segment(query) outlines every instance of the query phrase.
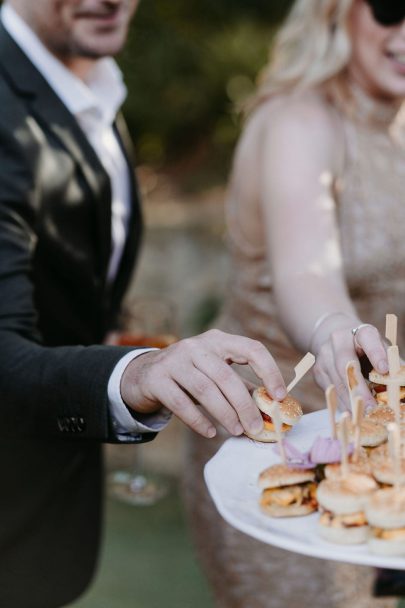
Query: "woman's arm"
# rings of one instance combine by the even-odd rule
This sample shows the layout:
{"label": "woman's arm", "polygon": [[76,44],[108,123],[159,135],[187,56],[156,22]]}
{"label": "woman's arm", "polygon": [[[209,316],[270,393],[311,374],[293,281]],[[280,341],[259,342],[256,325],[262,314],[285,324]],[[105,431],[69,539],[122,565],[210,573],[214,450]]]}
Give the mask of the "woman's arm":
{"label": "woman's arm", "polygon": [[[303,351],[311,348],[317,357],[315,376],[322,388],[333,382],[337,388],[341,404],[348,404],[345,382],[345,368],[348,361],[365,353],[374,367],[383,372],[387,371],[387,358],[380,335],[374,327],[363,327],[356,335],[359,348],[355,349],[351,329],[367,320],[359,318],[349,295],[344,274],[334,188],[343,165],[344,143],[338,117],[324,102],[315,98],[292,100],[269,109],[263,141],[260,185],[261,201],[264,211],[269,257],[281,323],[294,344]],[[368,404],[374,401],[364,381],[358,389]]]}

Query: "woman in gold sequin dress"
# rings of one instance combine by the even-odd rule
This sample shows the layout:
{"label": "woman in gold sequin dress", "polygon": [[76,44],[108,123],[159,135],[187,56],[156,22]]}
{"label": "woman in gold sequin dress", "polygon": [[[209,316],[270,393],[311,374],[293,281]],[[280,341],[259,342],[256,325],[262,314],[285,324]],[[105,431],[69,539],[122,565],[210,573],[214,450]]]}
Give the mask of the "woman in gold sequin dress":
{"label": "woman in gold sequin dress", "polygon": [[[405,96],[405,14],[389,25],[379,23],[366,0],[297,0],[286,22],[281,29],[237,149],[228,193],[227,210],[228,239],[233,267],[228,296],[221,317],[215,325],[224,330],[256,338],[267,344],[288,382],[302,353],[311,349],[317,357],[314,379],[307,376],[294,392],[308,410],[324,407],[323,391],[332,381],[337,387],[342,408],[348,403],[343,374],[346,362],[367,351],[374,366],[386,371],[386,361],[378,330],[383,331],[386,312],[398,314],[399,346],[405,354],[405,118],[402,103]],[[302,557],[260,543],[228,526],[216,512],[203,484],[202,467],[225,439],[225,433],[212,442],[190,436],[190,464],[186,473],[186,501],[199,554],[213,589],[218,606],[229,608],[282,608],[301,606],[312,608],[379,608],[395,606],[397,600],[371,598],[372,569]],[[365,383],[359,388],[367,403],[374,403]],[[371,324],[357,331],[355,346],[351,330],[363,323]]]}

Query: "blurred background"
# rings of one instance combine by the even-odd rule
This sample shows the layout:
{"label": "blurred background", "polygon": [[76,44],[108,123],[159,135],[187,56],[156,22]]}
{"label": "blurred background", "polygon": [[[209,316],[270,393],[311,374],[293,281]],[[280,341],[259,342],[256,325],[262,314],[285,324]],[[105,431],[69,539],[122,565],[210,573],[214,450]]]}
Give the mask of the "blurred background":
{"label": "blurred background", "polygon": [[[166,302],[172,311],[173,333],[182,337],[203,331],[217,314],[226,288],[228,263],[224,243],[223,205],[226,182],[241,123],[238,109],[253,91],[257,74],[266,61],[274,32],[292,2],[285,0],[169,0],[143,0],[134,19],[126,48],[119,60],[129,92],[124,111],[137,154],[137,172],[142,193],[146,229],[142,254],[128,297],[128,302],[145,298]],[[153,506],[133,506],[109,497],[106,504],[106,532],[100,567],[92,587],[72,608],[189,608],[208,608],[213,605],[193,551],[181,505],[180,488],[182,468],[187,466],[184,456],[186,433],[181,424],[174,420],[152,443],[139,446],[106,446],[107,472],[131,469],[140,456],[144,470],[163,476],[169,488],[168,494]]]}

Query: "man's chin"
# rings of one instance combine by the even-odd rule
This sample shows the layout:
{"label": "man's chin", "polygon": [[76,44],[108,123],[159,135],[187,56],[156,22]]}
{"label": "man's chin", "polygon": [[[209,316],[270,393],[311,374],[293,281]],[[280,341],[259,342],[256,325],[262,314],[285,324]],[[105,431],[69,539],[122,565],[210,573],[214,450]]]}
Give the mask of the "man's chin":
{"label": "man's chin", "polygon": [[113,56],[121,51],[125,43],[126,37],[124,36],[98,36],[93,39],[89,38],[82,42],[76,42],[74,50],[74,54],[81,57],[91,59],[98,59],[107,56]]}

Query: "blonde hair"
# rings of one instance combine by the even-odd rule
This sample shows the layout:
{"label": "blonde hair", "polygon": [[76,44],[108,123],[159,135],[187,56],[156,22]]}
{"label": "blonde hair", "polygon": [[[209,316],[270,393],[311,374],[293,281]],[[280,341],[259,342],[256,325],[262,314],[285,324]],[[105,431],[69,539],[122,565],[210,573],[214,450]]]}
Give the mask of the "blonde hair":
{"label": "blonde hair", "polygon": [[272,49],[269,62],[260,75],[258,89],[249,106],[254,107],[271,96],[316,87],[320,85],[335,85],[344,73],[351,55],[351,43],[348,29],[349,13],[355,0],[296,0],[286,21],[279,31]]}

